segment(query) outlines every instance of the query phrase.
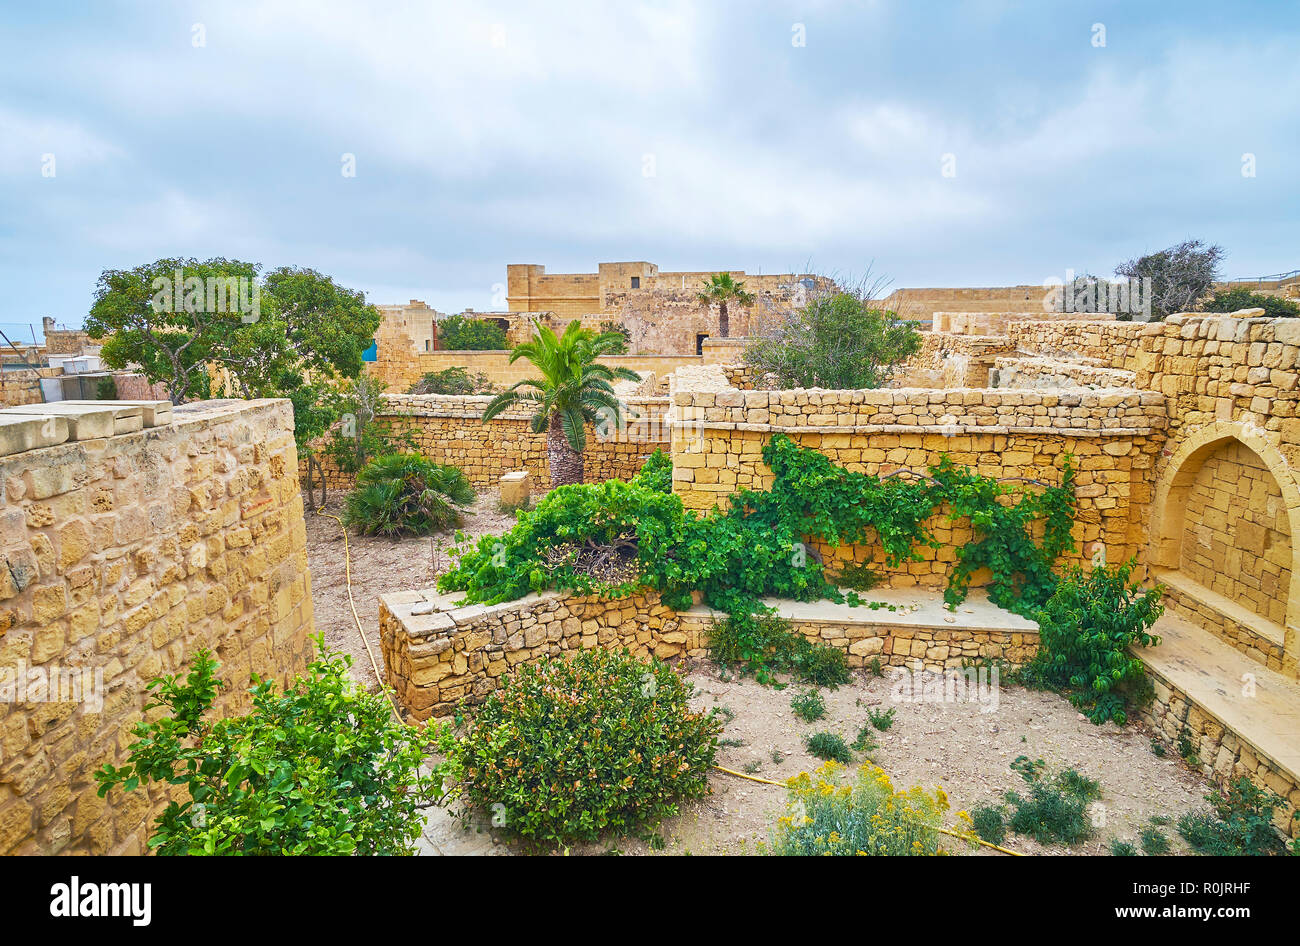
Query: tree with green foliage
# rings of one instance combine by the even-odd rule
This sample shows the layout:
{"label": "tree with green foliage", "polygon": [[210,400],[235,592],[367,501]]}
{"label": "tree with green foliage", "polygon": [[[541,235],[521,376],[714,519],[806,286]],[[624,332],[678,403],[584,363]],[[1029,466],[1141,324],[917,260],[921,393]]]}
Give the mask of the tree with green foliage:
{"label": "tree with green foliage", "polygon": [[231,393],[243,397],[288,397],[294,404],[296,438],[301,448],[325,430],[334,419],[328,394],[332,380],[355,377],[363,370],[362,352],[370,345],[381,319],[378,309],[365,302],[364,294],[341,286],[315,270],[283,267],[259,279],[260,265],[228,260],[165,259],[126,270],[103,271],[85,327],[93,338],[105,338],[103,361],[116,369],[138,364],[151,383],[166,383],[170,398],[178,403],[212,396],[211,366],[222,368]]}
{"label": "tree with green foliage", "polygon": [[706,306],[717,305],[719,310],[719,335],[724,338],[729,336],[729,322],[728,303],[734,303],[741,306],[752,306],[755,301],[755,296],[745,290],[744,282],[734,280],[729,272],[713,274],[705,283],[704,287],[697,295],[698,302]]}
{"label": "tree with green foliage", "polygon": [[[255,284],[261,268],[258,264],[216,258],[200,262],[194,259],[168,258],[126,270],[105,270],[100,275],[85,326],[90,337],[104,340],[101,356],[109,368],[139,367],[151,383],[165,383],[170,399],[178,403],[211,396],[210,366],[248,324],[241,319],[260,313],[240,312],[240,304],[246,301],[253,310],[251,287],[245,300],[239,297],[238,286]],[[208,303],[207,281],[223,291],[223,297]],[[235,296],[232,301],[227,280],[235,280]]]}
{"label": "tree with green foliage", "polygon": [[619,333],[598,333],[583,328],[577,319],[570,322],[561,336],[535,319],[536,339],[517,346],[510,355],[510,363],[526,358],[540,373],[540,377],[519,381],[492,399],[481,418],[486,423],[509,408],[519,405],[533,408],[532,428],[535,433],[546,432],[551,487],[583,482],[583,455],[586,444],[585,426],[589,423],[621,429],[624,423],[621,404],[611,384],[615,379],[640,380],[639,375],[626,367],[610,367],[597,361],[624,341]]}
{"label": "tree with green foliage", "polygon": [[1149,646],[1159,642],[1159,638],[1147,632],[1163,612],[1162,587],[1144,588],[1129,579],[1136,562],[1131,561],[1115,566],[1098,565],[1087,571],[1077,566],[1068,570],[1037,614],[1040,631],[1040,649],[1033,662],[1025,668],[1023,676],[1064,692],[1095,723],[1126,722],[1128,705],[1147,699],[1150,688],[1142,661],[1129,650],[1134,646]]}
{"label": "tree with green foliage", "polygon": [[785,314],[775,325],[753,336],[744,353],[744,359],[757,373],[771,375],[779,387],[843,389],[879,388],[888,381],[895,367],[920,350],[922,340],[914,322],[902,320],[863,290],[855,289],[816,295],[801,308]]}
{"label": "tree with green foliage", "polygon": [[438,322],[435,328],[438,340],[438,348],[444,350],[467,351],[505,350],[509,347],[505,330],[497,321],[473,318],[465,315],[452,315]]}
{"label": "tree with green foliage", "polygon": [[1188,240],[1174,246],[1124,262],[1116,267],[1115,274],[1133,279],[1150,279],[1151,316],[1153,320],[1162,320],[1172,314],[1191,311],[1199,299],[1205,296],[1219,279],[1219,268],[1224,256],[1222,247],[1215,245],[1206,246],[1201,240]]}
{"label": "tree with green foliage", "polygon": [[424,735],[419,729],[397,722],[384,696],[368,693],[348,678],[349,658],[330,651],[317,637],[318,654],[291,687],[278,692],[275,682],[253,678],[251,713],[214,719],[211,710],[222,683],[216,675],[218,665],[206,649],[197,652],[186,679],[167,675],[148,684],[155,697],[145,706],[145,719],[132,727],[133,741],[124,766],[106,765],[95,774],[101,798],[116,787],[131,793],[146,784],[184,787],[187,799],[171,801],[157,820],[149,846],[162,855],[367,855],[410,854],[423,826],[418,810],[432,801],[433,785],[422,771]]}
{"label": "tree with green foliage", "polygon": [[479,395],[493,393],[493,386],[487,376],[478,372],[472,373],[462,366],[453,366],[439,371],[425,373],[419,381],[409,387],[406,393],[413,395]]}
{"label": "tree with green foliage", "polygon": [[1252,308],[1264,308],[1264,317],[1270,318],[1293,317],[1300,316],[1300,304],[1291,300],[1255,292],[1242,287],[1238,287],[1217,292],[1204,306],[1204,311],[1209,312],[1227,313]]}

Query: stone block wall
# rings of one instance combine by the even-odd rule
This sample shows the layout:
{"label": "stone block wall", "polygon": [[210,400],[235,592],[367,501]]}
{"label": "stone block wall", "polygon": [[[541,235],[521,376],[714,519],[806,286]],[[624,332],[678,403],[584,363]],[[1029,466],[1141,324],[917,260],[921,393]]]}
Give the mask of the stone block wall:
{"label": "stone block wall", "polygon": [[1291,579],[1292,550],[1286,509],[1279,485],[1260,458],[1241,443],[1228,441],[1206,457],[1192,482],[1185,507],[1180,570],[1192,579],[1275,623],[1284,624]]}
{"label": "stone block wall", "polygon": [[[454,606],[458,596],[410,591],[380,597],[380,624],[386,683],[394,689],[403,708],[416,720],[450,715],[463,703],[476,704],[497,688],[517,665],[594,647],[630,650],[634,655],[666,659],[706,657],[709,630],[726,616],[699,606],[680,613],[665,607],[653,591],[617,599],[548,593],[494,606]],[[849,665],[857,668],[878,659],[882,666],[921,666],[933,670],[961,667],[963,661],[987,657],[1020,664],[1031,658],[1037,647],[1037,633],[1031,628],[965,628],[921,622],[898,624],[875,618],[864,608],[855,619],[801,618],[791,621],[795,629],[811,639],[845,651]]]}
{"label": "stone block wall", "polygon": [[[1146,544],[1145,517],[1151,498],[1151,472],[1162,443],[1165,422],[1163,397],[1150,392],[1029,392],[964,389],[936,390],[881,389],[845,392],[815,390],[675,392],[673,409],[682,420],[673,431],[674,490],[689,508],[708,509],[739,490],[768,488],[773,478],[760,453],[773,434],[781,432],[848,469],[875,475],[923,474],[946,454],[956,463],[999,479],[1059,485],[1065,453],[1072,453],[1077,474],[1076,559],[1089,556],[1100,542],[1112,562],[1138,553]],[[921,550],[925,560],[888,569],[881,549],[873,544],[827,552],[835,562],[852,558],[882,571],[891,586],[943,586],[956,556],[956,548],[974,536],[968,524],[939,515],[927,524],[943,548]],[[988,577],[976,574],[977,586]]]}
{"label": "stone block wall", "polygon": [[1050,358],[1028,357],[997,357],[994,362],[989,381],[990,386],[1000,388],[1052,388],[1131,389],[1136,387],[1136,372],[1119,368],[1106,368],[1084,363]]}
{"label": "stone block wall", "polygon": [[988,385],[990,371],[999,355],[1014,351],[1014,346],[1006,335],[971,335],[933,331],[922,334],[922,346],[916,355],[899,365],[890,380],[890,387],[907,388],[939,388],[984,387]]}
{"label": "stone block wall", "polygon": [[1167,745],[1176,747],[1180,735],[1186,735],[1197,757],[1201,774],[1223,788],[1231,781],[1244,776],[1249,778],[1257,785],[1279,794],[1285,803],[1274,812],[1274,824],[1285,836],[1300,837],[1300,821],[1293,820],[1292,815],[1300,806],[1300,786],[1287,768],[1252,745],[1244,735],[1234,730],[1155,669],[1147,667],[1156,692],[1154,700],[1139,711],[1138,716]]}
{"label": "stone block wall", "polygon": [[[246,711],[249,673],[285,682],[306,667],[312,608],[291,409],[288,401],[205,402],[175,411],[172,424],[105,439],[64,444],[0,458],[0,546],[7,565],[0,577],[0,691],[9,683],[9,699],[0,703],[0,853],[142,853],[150,824],[168,800],[164,791],[113,792],[101,800],[91,773],[106,763],[121,764],[148,697],[144,684],[158,675],[184,672],[199,647],[213,651],[229,688],[219,697],[220,712]],[[102,674],[102,688],[92,682],[79,695],[47,681],[93,678]]]}
{"label": "stone block wall", "polygon": [[1087,360],[1098,366],[1134,370],[1133,360],[1140,347],[1140,339],[1154,327],[1159,332],[1162,323],[1121,322],[1093,319],[1058,319],[1014,322],[1007,325],[1006,332],[1014,348],[1025,352],[1070,360]]}
{"label": "stone block wall", "polygon": [[[377,421],[397,433],[409,434],[417,451],[438,463],[455,465],[463,471],[477,490],[496,486],[501,474],[515,470],[527,470],[541,489],[549,489],[550,476],[545,433],[533,433],[528,412],[509,410],[485,425],[480,418],[491,397],[439,395],[386,395]],[[631,398],[624,400],[627,421],[623,431],[600,432],[588,426],[583,476],[587,482],[632,478],[655,449],[671,449],[666,419],[668,398]],[[338,469],[329,456],[318,453],[330,489],[352,489],[356,477]]]}

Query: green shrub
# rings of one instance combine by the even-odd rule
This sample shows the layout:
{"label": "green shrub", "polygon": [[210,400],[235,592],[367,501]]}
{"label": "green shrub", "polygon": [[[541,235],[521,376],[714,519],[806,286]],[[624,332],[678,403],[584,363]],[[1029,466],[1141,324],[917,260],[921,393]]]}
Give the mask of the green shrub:
{"label": "green shrub", "polygon": [[834,576],[834,582],[840,587],[847,588],[857,591],[868,591],[878,586],[885,579],[882,575],[865,563],[847,562],[841,566],[840,570]]}
{"label": "green shrub", "polygon": [[1109,846],[1109,851],[1112,856],[1137,856],[1137,849],[1133,843],[1116,838],[1111,840]]}
{"label": "green shrub", "polygon": [[481,395],[493,393],[494,387],[485,374],[476,372],[471,374],[465,367],[453,366],[442,370],[424,374],[419,381],[409,387],[406,393],[412,395]]}
{"label": "green shrub", "polygon": [[1058,843],[1073,844],[1092,836],[1092,827],[1087,816],[1088,804],[1100,796],[1100,785],[1069,768],[1053,777],[1046,777],[1041,759],[1031,762],[1022,755],[1011,766],[1020,772],[1028,787],[1028,798],[1009,791],[1005,797],[1013,809],[1009,822],[1012,832],[1032,837],[1041,844]]}
{"label": "green shrub", "polygon": [[1300,304],[1288,299],[1253,292],[1244,288],[1236,288],[1219,292],[1203,305],[1206,312],[1226,313],[1249,308],[1263,308],[1265,318],[1293,317],[1300,316]]}
{"label": "green shrub", "polygon": [[789,621],[772,614],[755,614],[742,613],[730,615],[725,621],[714,623],[708,632],[708,643],[711,658],[724,666],[737,666],[745,673],[752,673],[760,682],[773,683],[773,672],[789,673],[799,680],[816,686],[834,689],[849,682],[847,658],[843,652],[829,645],[812,641],[792,627]]}
{"label": "green shrub", "polygon": [[657,448],[647,459],[639,471],[631,481],[633,485],[643,487],[654,492],[665,493],[671,493],[672,487],[672,464],[671,455]]}
{"label": "green shrub", "polygon": [[722,724],[710,714],[693,712],[688,705],[691,689],[672,668],[656,660],[640,660],[626,653],[595,649],[581,651],[570,659],[550,658],[535,665],[525,664],[482,704],[459,738],[447,726],[439,730],[439,744],[445,755],[438,772],[451,797],[463,797],[471,810],[489,815],[505,832],[534,841],[564,845],[594,839],[609,830],[624,832],[677,813],[680,801],[708,795],[708,770],[713,763]]}
{"label": "green shrub", "polygon": [[891,708],[887,710],[881,710],[869,709],[867,714],[869,723],[878,731],[883,732],[888,730],[892,727],[896,713],[896,709]]}
{"label": "green shrub", "polygon": [[1257,787],[1247,777],[1243,776],[1230,783],[1227,795],[1210,794],[1204,797],[1214,806],[1211,812],[1187,813],[1178,822],[1178,832],[1197,853],[1216,856],[1265,855],[1281,853],[1283,846],[1273,826],[1274,809],[1284,804],[1284,800],[1273,792]]}
{"label": "green shrub", "polygon": [[844,769],[830,761],[813,773],[803,773],[791,780],[787,813],[778,820],[766,852],[776,856],[845,855],[925,856],[946,854],[941,846],[943,818],[950,805],[941,788],[930,794],[918,787],[897,792],[883,770],[873,765],[862,765],[855,784],[843,783]]}
{"label": "green shrub", "polygon": [[1144,826],[1140,833],[1140,844],[1145,855],[1156,856],[1167,854],[1170,849],[1170,843],[1167,837],[1157,828],[1153,826]]}
{"label": "green shrub", "polygon": [[834,761],[846,764],[852,762],[853,758],[851,749],[842,737],[837,734],[822,731],[806,737],[805,744],[808,752],[818,758],[828,761]]}
{"label": "green shrub", "polygon": [[972,810],[971,815],[973,829],[978,837],[987,842],[994,844],[1001,845],[1006,837],[1006,829],[1003,811],[1000,807],[990,806],[982,806]]}
{"label": "green shrub", "polygon": [[134,725],[126,764],[118,769],[108,764],[95,774],[101,797],[118,785],[129,793],[148,783],[186,787],[187,800],[170,802],[157,821],[148,845],[161,855],[410,854],[424,824],[419,809],[432,786],[421,780],[423,733],[394,721],[388,701],[357,686],[348,677],[349,658],[328,650],[318,638],[318,655],[291,688],[278,693],[274,682],[254,679],[251,713],[214,720],[208,716],[221,682],[216,676],[218,666],[207,650],[198,650],[185,681],[171,675],[153,680],[148,688],[156,694],[144,709],[149,720]]}
{"label": "green shrub", "polygon": [[373,459],[357,476],[357,488],[347,496],[343,517],[345,524],[368,535],[425,535],[460,523],[463,509],[475,502],[476,495],[462,471],[453,466],[437,464],[418,454],[391,454]]}
{"label": "green shrub", "polygon": [[509,348],[506,332],[497,322],[469,317],[462,315],[453,315],[439,321],[436,327],[439,349],[453,351],[472,351],[505,350]]}
{"label": "green shrub", "polygon": [[1141,660],[1128,650],[1133,645],[1149,646],[1159,639],[1146,632],[1163,613],[1162,588],[1143,589],[1129,582],[1133,561],[1116,566],[1099,566],[1087,571],[1074,566],[1060,581],[1054,594],[1038,613],[1040,650],[1027,673],[1066,693],[1095,724],[1111,720],[1121,724],[1127,720],[1126,708],[1149,697],[1150,689]]}
{"label": "green shrub", "polygon": [[853,751],[867,755],[879,748],[879,744],[875,741],[872,728],[869,726],[863,726],[859,730],[854,742],[850,746]]}
{"label": "green shrub", "polygon": [[826,707],[825,702],[819,691],[812,689],[807,689],[795,695],[791,701],[791,706],[796,716],[805,722],[812,722],[824,718],[826,714]]}

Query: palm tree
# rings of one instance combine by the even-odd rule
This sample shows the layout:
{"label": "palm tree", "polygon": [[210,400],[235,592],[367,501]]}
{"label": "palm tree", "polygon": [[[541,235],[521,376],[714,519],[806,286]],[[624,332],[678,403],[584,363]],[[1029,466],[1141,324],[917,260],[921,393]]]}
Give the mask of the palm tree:
{"label": "palm tree", "polygon": [[735,282],[730,273],[725,272],[712,275],[697,296],[698,301],[707,306],[717,303],[719,307],[719,331],[721,337],[729,337],[729,319],[727,306],[729,301],[733,301],[742,306],[750,306],[755,302],[754,295],[745,291],[743,282]]}
{"label": "palm tree", "polygon": [[534,319],[536,338],[515,347],[510,356],[510,364],[524,357],[539,370],[541,377],[519,381],[492,399],[481,418],[485,423],[515,404],[529,404],[536,409],[531,421],[533,432],[546,431],[551,487],[582,482],[586,423],[612,423],[620,429],[623,423],[620,404],[611,383],[614,379],[641,380],[637,373],[625,367],[611,367],[597,363],[596,358],[614,351],[623,340],[618,332],[596,332],[582,328],[578,320],[571,321],[560,336]]}

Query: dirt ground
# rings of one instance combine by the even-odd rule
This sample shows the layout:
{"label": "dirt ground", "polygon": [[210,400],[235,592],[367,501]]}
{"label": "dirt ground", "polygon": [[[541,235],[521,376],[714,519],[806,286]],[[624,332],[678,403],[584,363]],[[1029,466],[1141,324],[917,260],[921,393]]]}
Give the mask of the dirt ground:
{"label": "dirt ground", "polygon": [[[378,597],[389,592],[427,588],[449,564],[448,548],[454,544],[453,534],[395,539],[361,536],[350,532],[347,540],[351,550],[353,599],[379,670],[383,670],[378,634]],[[354,679],[373,691],[379,683],[364,644],[357,631],[348,600],[343,529],[337,521],[308,508],[305,513],[315,623],[317,630],[324,633],[327,645],[352,656]],[[466,516],[461,528],[466,535],[500,534],[512,525],[515,515],[498,512],[499,496],[497,490],[484,490]],[[328,504],[318,512],[341,516],[343,492],[330,492]]]}
{"label": "dirt ground", "polygon": [[[1010,834],[1004,846],[1025,853],[1098,854],[1116,837],[1134,841],[1152,816],[1177,817],[1202,805],[1209,785],[1182,765],[1174,753],[1158,759],[1152,752],[1149,736],[1135,727],[1094,726],[1058,695],[1001,686],[995,712],[981,712],[981,704],[895,701],[895,678],[856,671],[849,686],[822,691],[828,715],[811,725],[796,718],[789,703],[801,686],[777,689],[735,677],[706,662],[689,668],[688,678],[696,688],[695,707],[734,713],[723,734],[717,764],[778,782],[822,764],[804,750],[804,737],[822,730],[838,733],[851,744],[867,721],[868,709],[897,710],[888,731],[870,731],[879,748],[854,758],[883,766],[898,788],[943,786],[955,811],[1001,802],[1004,791],[1023,789],[1022,779],[1009,765],[1018,756],[1045,760],[1049,772],[1071,766],[1102,784],[1102,797],[1092,810],[1098,826],[1096,838],[1070,848],[1045,848],[1026,838]],[[682,814],[661,824],[657,836],[614,838],[574,849],[573,854],[752,854],[785,808],[785,788],[714,772],[711,797],[685,806]],[[378,662],[378,595],[392,591],[425,587],[447,566],[451,536],[396,540],[350,535],[355,603]],[[353,656],[355,679],[373,689],[377,682],[347,602],[342,531],[338,522],[307,510],[307,527],[316,623],[330,645]],[[503,854],[518,850],[496,838],[465,829],[441,810],[431,813],[420,851],[432,854]],[[474,536],[504,531],[514,519],[498,511],[495,491],[483,493],[465,520],[464,531]],[[1187,851],[1171,824],[1160,829],[1171,842],[1173,854]],[[338,515],[341,496],[323,511]],[[981,847],[976,853],[1002,856]]]}

